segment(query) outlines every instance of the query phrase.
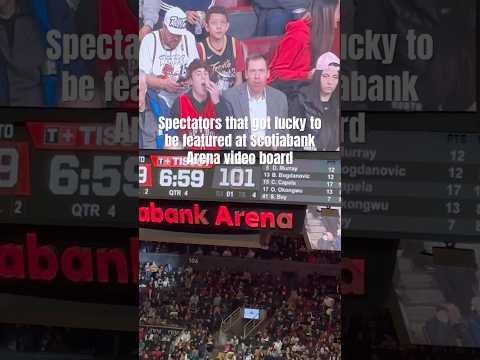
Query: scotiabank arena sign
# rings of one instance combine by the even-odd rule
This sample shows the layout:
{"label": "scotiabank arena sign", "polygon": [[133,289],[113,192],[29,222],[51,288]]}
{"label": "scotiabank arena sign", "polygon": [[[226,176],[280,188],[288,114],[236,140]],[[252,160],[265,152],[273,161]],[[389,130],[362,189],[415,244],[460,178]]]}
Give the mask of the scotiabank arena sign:
{"label": "scotiabank arena sign", "polygon": [[139,219],[140,227],[147,228],[153,228],[186,232],[211,232],[224,233],[270,231],[291,232],[301,233],[305,214],[305,206],[286,207],[282,206],[271,207],[263,205],[255,206],[243,204],[231,204],[200,202],[177,202],[142,200],[139,209]]}
{"label": "scotiabank arena sign", "polygon": [[[64,248],[61,253],[51,244],[39,245],[36,233],[27,233],[24,245],[8,244],[0,246],[0,277],[11,279],[23,279],[53,281],[61,274],[70,282],[92,282],[107,283],[111,280],[121,284],[128,284],[130,280],[134,283],[138,282],[138,239],[130,239],[130,254],[125,254],[122,249],[100,248],[94,249],[87,247],[73,246]],[[110,267],[114,268],[117,275],[114,279],[110,279]],[[129,256],[133,266],[130,270],[126,256]]]}
{"label": "scotiabank arena sign", "polygon": [[[0,288],[6,292],[36,296],[46,296],[56,298],[84,298],[90,301],[99,301],[116,296],[129,296],[130,288],[136,288],[138,283],[139,255],[139,243],[138,238],[126,237],[121,238],[110,232],[111,239],[106,241],[108,233],[92,229],[85,235],[70,227],[69,231],[49,234],[38,234],[34,231],[16,234],[10,241],[0,243]],[[130,300],[134,302],[134,296]]]}

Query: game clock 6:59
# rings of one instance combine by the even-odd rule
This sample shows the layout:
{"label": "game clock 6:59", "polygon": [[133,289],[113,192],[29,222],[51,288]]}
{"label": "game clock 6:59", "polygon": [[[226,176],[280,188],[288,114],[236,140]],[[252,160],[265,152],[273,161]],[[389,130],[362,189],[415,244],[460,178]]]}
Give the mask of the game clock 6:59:
{"label": "game clock 6:59", "polygon": [[[201,188],[204,186],[205,177],[204,170],[198,169],[171,169],[163,168],[159,170],[158,181],[158,185],[162,187]],[[139,170],[139,182],[140,186],[144,186],[147,184],[151,184],[151,178],[150,167],[146,165],[140,165]]]}
{"label": "game clock 6:59", "polygon": [[48,187],[52,194],[57,195],[74,195],[104,197],[110,197],[121,196],[134,197],[138,196],[138,156],[100,155],[89,156],[85,159],[73,154],[62,154],[60,155],[54,155],[49,162],[49,174]]}

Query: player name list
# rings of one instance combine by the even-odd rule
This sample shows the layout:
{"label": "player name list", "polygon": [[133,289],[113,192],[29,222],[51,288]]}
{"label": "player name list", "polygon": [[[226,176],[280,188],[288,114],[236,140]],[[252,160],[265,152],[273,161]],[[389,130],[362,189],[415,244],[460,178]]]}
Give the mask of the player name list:
{"label": "player name list", "polygon": [[421,234],[479,236],[480,229],[480,134],[472,134],[411,131],[369,131],[366,144],[345,144],[342,155],[342,191],[343,227],[347,235],[355,236],[356,232],[408,234]]}
{"label": "player name list", "polygon": [[340,178],[340,162],[330,161],[321,161],[297,160],[294,165],[264,165],[261,169],[261,191],[260,200],[269,201],[279,201],[288,203],[292,202],[306,204],[310,203],[319,204],[323,204],[340,205],[340,189],[341,185]]}

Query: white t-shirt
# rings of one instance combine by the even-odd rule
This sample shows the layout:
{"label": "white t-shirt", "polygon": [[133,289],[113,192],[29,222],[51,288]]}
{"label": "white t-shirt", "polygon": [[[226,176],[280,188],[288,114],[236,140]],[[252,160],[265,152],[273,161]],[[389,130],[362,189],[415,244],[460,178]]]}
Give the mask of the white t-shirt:
{"label": "white t-shirt", "polygon": [[253,98],[250,94],[250,92],[247,85],[247,91],[249,102],[250,128],[252,129],[251,132],[252,136],[253,134],[259,137],[264,137],[266,133],[266,129],[259,129],[253,130],[253,118],[262,119],[266,119],[267,114],[266,91],[261,98],[257,99]]}
{"label": "white t-shirt", "polygon": [[[154,31],[155,35],[151,33],[146,36],[141,43],[139,59],[139,70],[148,75],[166,75],[176,81],[180,75],[185,76],[188,65],[195,59],[199,58],[194,36],[190,33],[184,36],[178,46],[172,50],[167,50],[161,45],[159,31]],[[166,101],[169,107],[171,107],[175,98],[179,95],[160,90],[157,95]],[[156,39],[156,53],[155,50],[155,37]],[[155,51],[155,61],[153,61],[154,53]]]}

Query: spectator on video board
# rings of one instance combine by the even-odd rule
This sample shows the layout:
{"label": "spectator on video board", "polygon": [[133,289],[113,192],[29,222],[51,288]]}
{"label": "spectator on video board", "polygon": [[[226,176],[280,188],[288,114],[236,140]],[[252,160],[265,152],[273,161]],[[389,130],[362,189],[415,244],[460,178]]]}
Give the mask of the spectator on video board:
{"label": "spectator on video board", "polygon": [[165,15],[162,28],[147,35],[141,43],[139,59],[139,70],[146,74],[146,82],[149,90],[148,95],[152,101],[148,103],[152,110],[145,114],[145,122],[142,131],[144,148],[163,148],[162,142],[157,137],[157,118],[161,116],[170,117],[170,107],[181,92],[187,90],[184,81],[187,67],[193,60],[199,58],[194,37],[186,28],[186,15],[180,8],[171,8]]}
{"label": "spectator on video board", "polygon": [[45,61],[45,51],[40,33],[40,29],[33,14],[26,1],[4,0],[0,2],[0,106],[43,106],[42,96],[41,69]]}
{"label": "spectator on video board", "polygon": [[338,23],[340,15],[339,4],[339,0],[317,0],[312,3],[311,11],[307,11],[297,20],[292,21],[287,24],[285,34],[280,43],[270,64],[270,75],[268,80],[269,84],[275,82],[274,86],[279,88],[283,85],[278,82],[304,81],[310,79],[313,75],[312,69],[313,65],[320,55],[330,50],[333,42],[335,29]]}
{"label": "spectator on video board", "polygon": [[[259,119],[263,119],[268,116],[273,120],[275,116],[285,118],[288,114],[288,107],[286,95],[280,91],[267,85],[267,80],[269,73],[267,61],[263,55],[251,55],[246,60],[246,70],[245,72],[246,82],[225,91],[223,95],[232,107],[233,115],[237,118],[243,118],[247,117],[251,120],[255,118]],[[282,134],[289,131],[278,129],[260,129],[254,132],[249,126],[250,135],[262,136],[269,135],[273,132]]]}
{"label": "spectator on video board", "polygon": [[196,27],[196,32],[203,27],[203,21],[205,12],[215,4],[215,0],[144,0],[142,11],[143,21],[143,26],[140,31],[140,39],[144,38],[148,33],[152,32],[160,18],[160,14],[163,14],[172,8],[177,7],[183,10],[186,14],[188,23],[192,26]]}
{"label": "spectator on video board", "polygon": [[308,149],[319,151],[335,151],[339,149],[339,123],[340,109],[338,87],[339,80],[340,60],[337,56],[330,52],[327,52],[318,59],[312,80],[308,85],[301,87],[291,94],[289,105],[289,115],[299,117],[310,119],[312,117],[317,118],[321,118],[322,122],[321,129],[309,129],[310,121],[307,121],[307,130],[315,135],[315,149]]}
{"label": "spectator on video board", "polygon": [[431,345],[444,346],[457,346],[455,330],[449,322],[448,311],[442,304],[436,308],[434,317],[427,321],[425,325],[425,331],[428,336]]}
{"label": "spectator on video board", "polygon": [[[179,96],[173,104],[171,114],[172,118],[204,118],[224,118],[228,115],[228,107],[225,101],[220,95],[218,88],[210,79],[212,71],[210,66],[205,62],[199,59],[195,59],[190,65],[187,72],[187,80],[191,86],[191,90],[188,92]],[[207,130],[190,130],[190,135],[200,135],[200,131],[206,135],[212,135],[216,132],[214,128]]]}
{"label": "spectator on video board", "polygon": [[200,58],[208,63],[212,68],[216,77],[215,82],[221,92],[235,85],[241,84],[243,80],[243,72],[245,68],[243,46],[241,42],[235,38],[227,34],[230,25],[228,15],[224,7],[214,6],[207,11],[206,18],[206,29],[208,36],[198,43],[198,50]]}

